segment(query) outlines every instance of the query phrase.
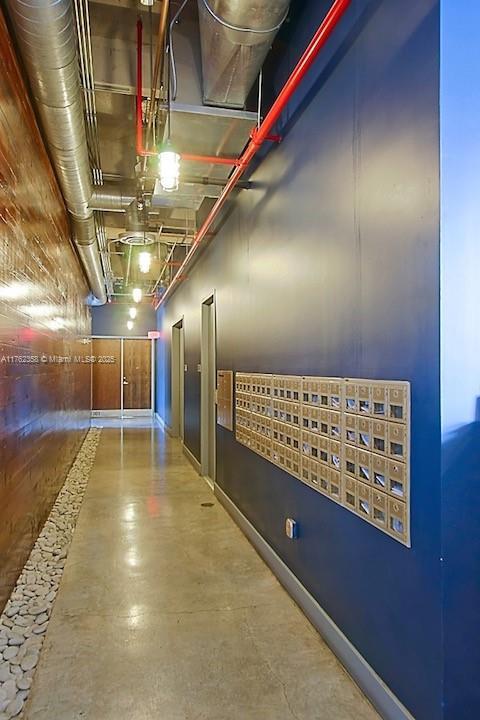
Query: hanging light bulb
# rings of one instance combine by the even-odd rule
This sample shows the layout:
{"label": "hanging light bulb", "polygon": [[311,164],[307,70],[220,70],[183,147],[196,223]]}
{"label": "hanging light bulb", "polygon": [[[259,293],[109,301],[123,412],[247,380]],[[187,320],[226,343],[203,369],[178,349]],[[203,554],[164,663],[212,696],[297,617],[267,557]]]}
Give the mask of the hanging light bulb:
{"label": "hanging light bulb", "polygon": [[149,252],[144,251],[139,253],[138,260],[139,258],[139,268],[142,273],[148,273],[150,269],[151,263],[151,256]]}
{"label": "hanging light bulb", "polygon": [[159,152],[159,179],[163,190],[167,192],[172,192],[178,189],[180,169],[180,156],[174,149],[170,141],[169,141],[161,146]]}
{"label": "hanging light bulb", "polygon": [[129,309],[129,317],[133,320],[136,318],[137,314],[137,309],[132,307],[132,308]]}
{"label": "hanging light bulb", "polygon": [[134,324],[132,320],[128,320],[127,323],[127,328],[130,332],[133,328]]}
{"label": "hanging light bulb", "polygon": [[170,81],[172,70],[172,55],[170,43],[167,47],[167,60],[168,64],[167,73],[168,77],[167,84],[167,107],[166,130],[166,141],[159,148],[159,179],[163,190],[167,192],[178,190],[180,169],[180,156],[175,150],[171,142],[171,104]]}
{"label": "hanging light bulb", "polygon": [[134,288],[132,292],[132,297],[134,301],[134,302],[138,303],[141,302],[142,296],[142,290],[139,288]]}

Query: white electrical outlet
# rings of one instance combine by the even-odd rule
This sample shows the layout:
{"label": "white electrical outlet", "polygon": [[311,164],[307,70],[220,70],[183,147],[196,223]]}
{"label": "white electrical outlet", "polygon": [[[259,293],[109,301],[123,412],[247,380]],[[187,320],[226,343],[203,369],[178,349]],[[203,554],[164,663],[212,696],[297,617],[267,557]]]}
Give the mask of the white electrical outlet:
{"label": "white electrical outlet", "polygon": [[295,539],[297,536],[297,524],[295,520],[291,518],[287,518],[285,524],[285,530],[286,534],[289,539]]}

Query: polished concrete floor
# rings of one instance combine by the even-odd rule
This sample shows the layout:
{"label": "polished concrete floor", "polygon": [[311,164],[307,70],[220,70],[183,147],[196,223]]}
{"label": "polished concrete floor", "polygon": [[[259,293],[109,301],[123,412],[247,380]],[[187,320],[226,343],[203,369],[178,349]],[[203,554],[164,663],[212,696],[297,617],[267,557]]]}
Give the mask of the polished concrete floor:
{"label": "polished concrete floor", "polygon": [[161,430],[132,422],[104,429],[31,694],[25,713],[27,720],[320,720],[376,720],[378,716],[221,506],[182,455],[178,441],[165,438]]}

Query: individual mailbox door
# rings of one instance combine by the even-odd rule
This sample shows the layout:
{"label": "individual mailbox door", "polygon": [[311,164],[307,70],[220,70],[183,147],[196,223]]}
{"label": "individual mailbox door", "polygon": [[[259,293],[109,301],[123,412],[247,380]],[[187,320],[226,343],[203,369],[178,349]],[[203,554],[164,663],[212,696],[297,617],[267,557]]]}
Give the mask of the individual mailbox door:
{"label": "individual mailbox door", "polygon": [[344,414],[344,442],[353,445],[358,445],[358,419],[356,415],[350,414]]}
{"label": "individual mailbox door", "polygon": [[344,446],[344,457],[343,461],[344,469],[345,474],[354,479],[357,475],[357,449],[351,446]]}
{"label": "individual mailbox door", "polygon": [[372,456],[370,452],[364,451],[359,449],[357,452],[357,478],[364,483],[371,484],[372,480]]}
{"label": "individual mailbox door", "polygon": [[372,511],[372,489],[368,486],[363,483],[358,483],[357,488],[357,509],[358,513],[366,518],[371,519]]}
{"label": "individual mailbox door", "polygon": [[390,385],[388,389],[388,418],[392,421],[407,422],[409,411],[409,397],[408,386],[404,384],[397,385]]}
{"label": "individual mailbox door", "polygon": [[368,384],[358,384],[357,389],[357,393],[358,411],[360,415],[372,415],[373,406],[372,401],[372,389],[371,385],[367,383]]}
{"label": "individual mailbox door", "polygon": [[387,454],[388,447],[387,430],[387,422],[380,420],[374,420],[372,424],[372,429],[373,443],[372,448],[374,453],[378,453],[383,455]]}
{"label": "individual mailbox door", "polygon": [[357,384],[353,382],[348,381],[345,383],[345,387],[344,408],[345,412],[350,413],[356,414],[358,410]]}
{"label": "individual mailbox door", "polygon": [[372,519],[375,525],[376,525],[382,529],[387,529],[388,509],[387,504],[388,500],[387,496],[382,492],[372,489]]}
{"label": "individual mailbox door", "polygon": [[406,467],[403,463],[389,459],[388,464],[388,492],[393,496],[405,501],[408,499],[408,492]]}
{"label": "individual mailbox door", "polygon": [[372,384],[372,401],[373,405],[372,412],[373,416],[377,418],[387,418],[387,390],[385,385],[381,384]]}
{"label": "individual mailbox door", "polygon": [[332,500],[340,504],[342,497],[342,493],[341,472],[338,471],[330,467],[329,472],[329,494]]}
{"label": "individual mailbox door", "polygon": [[402,502],[390,498],[388,502],[389,514],[388,513],[389,521],[388,519],[389,524],[388,528],[390,533],[395,537],[405,542],[407,540],[406,505]]}
{"label": "individual mailbox door", "polygon": [[358,417],[358,445],[360,448],[370,450],[373,446],[373,423],[371,419],[366,417]]}
{"label": "individual mailbox door", "polygon": [[352,478],[346,477],[344,481],[344,500],[343,504],[348,508],[353,511],[355,511],[357,507],[357,481]]}

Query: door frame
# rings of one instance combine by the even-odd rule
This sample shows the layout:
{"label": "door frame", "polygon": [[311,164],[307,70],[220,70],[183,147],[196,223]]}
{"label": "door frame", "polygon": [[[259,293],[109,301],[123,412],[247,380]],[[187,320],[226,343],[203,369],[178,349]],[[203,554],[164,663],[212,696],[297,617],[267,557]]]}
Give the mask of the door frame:
{"label": "door frame", "polygon": [[179,437],[184,443],[185,417],[184,405],[185,399],[185,339],[184,316],[182,315],[171,327],[170,379],[171,395],[171,432],[174,437]]}
{"label": "door frame", "polygon": [[[216,352],[216,291],[212,290],[204,299],[201,304],[201,359],[200,366],[201,376],[200,423],[201,445],[201,473],[205,478],[210,486],[214,486],[216,478]],[[212,467],[209,466],[212,459]]]}
{"label": "door frame", "polygon": [[[124,418],[138,416],[153,416],[155,404],[155,339],[144,336],[96,335],[92,335],[89,340],[102,339],[120,339],[120,409],[116,410],[95,410],[91,407],[91,418],[106,417],[115,417]],[[123,388],[124,366],[124,340],[149,340],[151,344],[151,391],[150,408],[126,410],[124,409]],[[93,381],[93,364],[91,370],[91,376]]]}

